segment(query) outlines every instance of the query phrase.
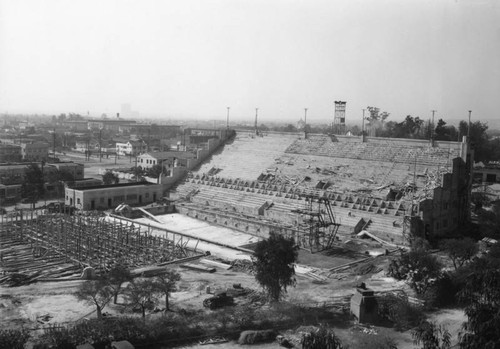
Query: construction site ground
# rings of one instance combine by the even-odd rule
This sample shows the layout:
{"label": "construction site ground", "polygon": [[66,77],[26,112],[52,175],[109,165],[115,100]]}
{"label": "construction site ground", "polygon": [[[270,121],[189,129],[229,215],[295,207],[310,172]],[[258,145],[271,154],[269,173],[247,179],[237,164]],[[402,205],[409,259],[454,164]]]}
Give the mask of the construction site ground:
{"label": "construction site ground", "polygon": [[[88,318],[95,317],[94,307],[76,299],[73,294],[83,281],[40,282],[29,285],[9,288],[0,286],[0,328],[18,328],[22,327],[33,329],[34,334],[40,333],[38,329],[54,324],[68,324]],[[288,288],[287,300],[297,303],[329,302],[334,297],[353,295],[355,285],[363,281],[376,291],[406,288],[405,284],[385,276],[385,270],[363,274],[363,268],[357,267],[344,272],[333,273],[323,283],[305,276],[298,275],[296,287]],[[170,300],[173,311],[210,311],[202,306],[203,299],[210,297],[206,292],[208,286],[212,292],[232,288],[235,282],[243,287],[261,291],[252,273],[216,268],[216,273],[203,273],[176,267],[183,277],[178,285],[178,291],[172,293]],[[346,343],[350,343],[351,348],[363,348],[364,343],[369,343],[370,336],[385,336],[393,338],[398,344],[398,348],[413,348],[410,332],[397,332],[390,328],[356,326],[353,322],[335,327],[336,334]],[[463,312],[458,310],[444,310],[430,316],[433,320],[446,325],[455,338],[464,319]],[[103,312],[117,316],[141,316],[125,305],[127,300],[120,296],[117,305],[109,304]],[[364,263],[360,266],[372,264],[383,269],[387,263],[387,257],[378,257],[371,263]],[[204,348],[233,348],[238,345],[231,341],[230,343],[202,346]],[[254,346],[261,348],[276,347],[276,343]],[[243,297],[243,299],[237,299],[237,304],[242,304],[249,301]],[[148,317],[161,316],[162,312],[147,314]],[[159,308],[164,308],[164,300],[160,300]],[[188,348],[199,348],[195,345]]]}

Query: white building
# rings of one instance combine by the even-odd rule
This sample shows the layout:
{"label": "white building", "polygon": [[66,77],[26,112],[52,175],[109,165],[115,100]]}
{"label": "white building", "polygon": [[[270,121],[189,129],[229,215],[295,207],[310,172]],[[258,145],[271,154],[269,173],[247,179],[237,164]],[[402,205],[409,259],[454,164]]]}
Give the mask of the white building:
{"label": "white building", "polygon": [[124,155],[131,156],[136,156],[142,153],[147,149],[147,144],[143,141],[133,141],[131,140],[125,143],[117,142],[116,145],[116,153],[119,155],[126,156]]}

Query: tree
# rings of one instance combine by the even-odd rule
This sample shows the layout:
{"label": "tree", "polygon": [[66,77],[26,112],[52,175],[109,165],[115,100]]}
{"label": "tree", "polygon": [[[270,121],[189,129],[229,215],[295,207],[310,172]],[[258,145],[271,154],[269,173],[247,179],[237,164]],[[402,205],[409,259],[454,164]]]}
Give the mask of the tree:
{"label": "tree", "polygon": [[106,171],[102,176],[103,177],[103,181],[105,185],[116,184],[120,183],[119,182],[119,178],[117,175],[110,171]]}
{"label": "tree", "polygon": [[121,285],[126,282],[133,280],[133,278],[129,270],[120,263],[118,263],[110,270],[107,276],[107,280],[113,291],[114,304],[117,304],[117,298],[121,290]]}
{"label": "tree", "polygon": [[79,289],[75,293],[75,295],[78,299],[94,305],[96,306],[97,315],[98,319],[102,319],[102,311],[105,307],[111,300],[113,295],[113,289],[110,285],[107,280],[102,278],[97,280],[92,280],[86,281],[80,285]]}
{"label": "tree", "polygon": [[29,329],[23,328],[21,329],[0,329],[0,348],[19,349],[24,349],[26,344],[30,338],[30,334]]}
{"label": "tree", "polygon": [[438,121],[434,131],[436,140],[450,140],[448,137],[447,133],[446,122],[442,119],[440,118]]}
{"label": "tree", "polygon": [[166,309],[164,310],[169,311],[169,296],[171,292],[175,292],[177,289],[176,284],[181,278],[180,274],[173,270],[167,270],[165,273],[160,275],[155,278],[155,286],[158,291],[159,292],[165,295],[165,299]]}
{"label": "tree", "polygon": [[307,333],[302,336],[301,341],[302,349],[343,349],[344,347],[341,341],[333,331],[323,326],[321,326],[318,330]]}
{"label": "tree", "polygon": [[491,155],[491,151],[488,140],[489,138],[487,133],[488,125],[479,121],[474,122],[470,124],[470,133],[469,130],[469,126],[468,122],[462,120],[459,124],[459,129],[460,135],[465,136],[469,131],[470,141],[471,145],[474,150],[474,157],[475,161],[485,161],[489,160]]}
{"label": "tree", "polygon": [[160,175],[163,171],[163,166],[159,164],[153,165],[153,166],[147,170],[147,175],[150,177],[156,178],[160,176]]}
{"label": "tree", "polygon": [[447,349],[451,347],[451,335],[447,329],[432,322],[424,321],[416,328],[412,331],[412,335],[413,339],[415,345],[423,345],[422,349]]}
{"label": "tree", "polygon": [[144,169],[140,166],[135,166],[131,168],[132,174],[133,172],[134,177],[142,180],[144,175]]}
{"label": "tree", "polygon": [[33,209],[38,200],[43,197],[44,193],[44,180],[43,171],[38,165],[33,163],[28,166],[26,170],[25,175],[24,181],[22,185],[22,191],[23,195],[33,205]]}
{"label": "tree", "polygon": [[286,132],[296,132],[298,131],[296,127],[294,126],[295,125],[289,124],[283,128],[283,131]]}
{"label": "tree", "polygon": [[458,295],[461,301],[465,306],[464,312],[469,320],[463,324],[464,332],[460,334],[460,347],[464,349],[483,348],[500,348],[500,248],[492,248],[486,256],[477,259],[470,264],[471,270],[466,280],[466,284]]}
{"label": "tree", "polygon": [[253,256],[256,273],[256,279],[266,292],[271,300],[278,302],[284,295],[288,286],[294,286],[296,282],[294,277],[295,273],[294,266],[298,256],[298,248],[292,238],[288,239],[277,233],[271,232],[269,238],[258,242]]}
{"label": "tree", "polygon": [[129,284],[125,290],[125,294],[130,304],[136,306],[140,306],[143,319],[145,318],[145,310],[149,307],[154,306],[158,300],[157,296],[158,294],[158,290],[155,284],[155,281],[150,279],[136,279],[129,283]]}
{"label": "tree", "polygon": [[369,117],[366,117],[368,129],[369,130],[371,135],[373,136],[377,136],[382,133],[383,126],[385,121],[389,116],[390,114],[387,112],[380,112],[380,108],[376,107],[372,107],[368,106],[367,109],[369,113]]}
{"label": "tree", "polygon": [[467,262],[471,261],[472,258],[476,255],[478,251],[478,247],[474,240],[470,238],[465,238],[463,239],[447,239],[442,242],[441,246],[446,252],[452,261],[456,271],[460,267],[461,267]]}
{"label": "tree", "polygon": [[422,295],[440,278],[442,266],[435,256],[429,254],[425,249],[418,249],[407,252],[402,252],[400,258],[392,260],[389,266],[388,275],[401,280],[405,279],[410,286],[415,290],[417,294]]}

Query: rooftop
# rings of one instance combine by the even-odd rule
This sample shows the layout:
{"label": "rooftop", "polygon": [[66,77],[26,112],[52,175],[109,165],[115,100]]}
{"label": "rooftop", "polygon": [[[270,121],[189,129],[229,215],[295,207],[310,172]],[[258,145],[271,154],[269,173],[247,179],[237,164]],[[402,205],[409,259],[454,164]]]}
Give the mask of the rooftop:
{"label": "rooftop", "polygon": [[132,183],[122,183],[106,185],[102,185],[90,186],[82,188],[77,188],[74,190],[83,191],[97,189],[118,188],[130,187],[139,186],[156,186],[159,184],[155,184],[147,182],[134,182]]}
{"label": "rooftop", "polygon": [[146,155],[153,157],[157,159],[161,159],[180,158],[195,158],[196,156],[194,153],[182,151],[163,151],[161,152],[149,152],[141,155],[138,157],[144,156],[148,156]]}

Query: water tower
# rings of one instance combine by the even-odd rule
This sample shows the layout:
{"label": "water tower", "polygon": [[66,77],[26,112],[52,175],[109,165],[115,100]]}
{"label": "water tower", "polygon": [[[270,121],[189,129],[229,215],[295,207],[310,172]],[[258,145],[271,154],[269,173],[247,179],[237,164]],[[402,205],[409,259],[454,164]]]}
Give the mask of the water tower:
{"label": "water tower", "polygon": [[338,135],[342,135],[346,133],[345,119],[346,103],[345,101],[335,101],[335,110],[333,128],[333,133]]}

